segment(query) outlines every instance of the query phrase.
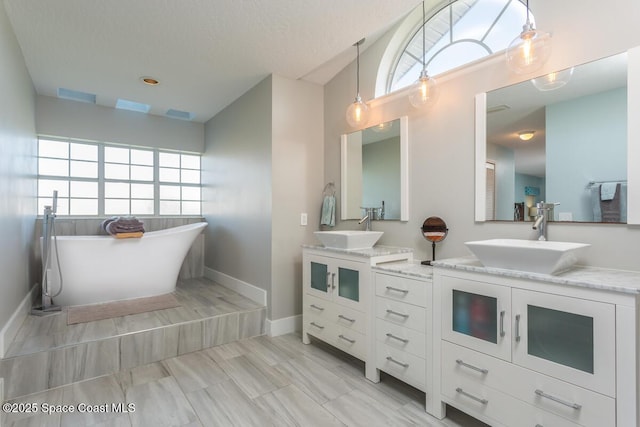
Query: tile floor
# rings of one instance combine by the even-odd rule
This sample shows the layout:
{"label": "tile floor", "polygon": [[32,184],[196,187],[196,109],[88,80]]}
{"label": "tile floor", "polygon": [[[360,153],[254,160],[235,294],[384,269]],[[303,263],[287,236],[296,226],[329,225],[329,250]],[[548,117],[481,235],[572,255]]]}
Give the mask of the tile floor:
{"label": "tile floor", "polygon": [[[2,426],[288,426],[380,426],[475,427],[484,425],[451,408],[446,420],[438,421],[424,412],[424,394],[385,374],[378,385],[365,380],[363,363],[325,344],[314,340],[311,345],[303,345],[299,335],[292,334],[273,338],[258,336],[174,357],[93,379],[26,396],[9,402],[30,404],[39,409],[37,414],[2,414]],[[42,409],[60,409],[68,405],[76,411],[72,413],[57,412],[50,415],[41,413]],[[117,411],[128,406],[129,412]]]}

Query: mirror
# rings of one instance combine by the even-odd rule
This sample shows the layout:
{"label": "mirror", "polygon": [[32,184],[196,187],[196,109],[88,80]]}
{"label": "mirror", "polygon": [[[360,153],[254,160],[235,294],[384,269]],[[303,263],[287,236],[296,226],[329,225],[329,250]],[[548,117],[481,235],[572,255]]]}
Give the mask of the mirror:
{"label": "mirror", "polygon": [[[548,220],[576,222],[628,222],[629,205],[634,203],[631,192],[633,177],[627,175],[628,163],[632,165],[632,129],[626,118],[631,116],[631,91],[627,88],[628,54],[622,53],[476,96],[476,221],[494,220],[531,221],[535,218],[535,202],[545,201],[550,210]],[[540,85],[564,75],[569,79],[549,88]],[[521,139],[518,134],[525,131],[533,132],[528,140]]]}
{"label": "mirror", "polygon": [[439,217],[428,217],[423,223],[421,230],[423,237],[428,241],[432,243],[432,260],[426,260],[421,262],[422,265],[431,265],[432,261],[436,260],[435,254],[436,252],[436,243],[444,240],[449,232],[446,223]]}
{"label": "mirror", "polygon": [[374,220],[395,220],[408,221],[408,117],[404,117],[341,136],[341,220],[360,219],[364,216],[364,208],[373,208]]}

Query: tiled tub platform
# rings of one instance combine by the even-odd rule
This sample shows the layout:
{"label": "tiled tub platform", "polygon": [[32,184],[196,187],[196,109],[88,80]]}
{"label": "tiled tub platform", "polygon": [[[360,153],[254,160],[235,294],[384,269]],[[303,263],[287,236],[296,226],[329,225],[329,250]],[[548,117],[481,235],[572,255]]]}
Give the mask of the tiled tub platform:
{"label": "tiled tub platform", "polygon": [[4,398],[9,399],[125,370],[241,339],[264,334],[266,313],[266,308],[224,287],[204,278],[180,281],[174,294],[182,306],[174,308],[67,326],[67,315],[66,311],[43,317],[29,316],[19,331],[5,358],[0,361],[0,377],[4,377]]}

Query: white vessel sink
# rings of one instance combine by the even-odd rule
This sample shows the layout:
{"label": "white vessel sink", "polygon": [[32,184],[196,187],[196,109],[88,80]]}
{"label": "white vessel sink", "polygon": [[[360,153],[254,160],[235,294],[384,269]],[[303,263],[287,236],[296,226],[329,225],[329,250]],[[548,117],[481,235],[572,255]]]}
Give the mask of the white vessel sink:
{"label": "white vessel sink", "polygon": [[491,240],[465,242],[465,244],[485,267],[489,267],[548,274],[555,274],[569,269],[578,261],[579,257],[589,244],[565,242],[509,239],[493,239]]}
{"label": "white vessel sink", "polygon": [[383,234],[383,232],[371,231],[347,230],[337,230],[335,231],[318,231],[314,232],[316,237],[325,247],[329,248],[344,249],[348,250],[372,248]]}

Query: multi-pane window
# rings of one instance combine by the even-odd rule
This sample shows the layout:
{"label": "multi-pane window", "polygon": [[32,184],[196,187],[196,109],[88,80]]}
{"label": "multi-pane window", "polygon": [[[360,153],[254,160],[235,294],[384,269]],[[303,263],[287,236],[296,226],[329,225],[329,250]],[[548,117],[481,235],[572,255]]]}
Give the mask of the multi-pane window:
{"label": "multi-pane window", "polygon": [[[514,38],[519,35],[526,18],[527,8],[520,0],[454,0],[440,3],[427,18],[423,25],[421,14],[420,19],[407,35],[406,41],[399,52],[393,52],[395,63],[387,77],[387,93],[393,92],[413,84],[418,78],[425,62],[429,75],[434,76],[505,49]],[[535,23],[533,16],[529,18]]]}
{"label": "multi-pane window", "polygon": [[51,205],[53,191],[58,190],[58,215],[75,215],[80,216],[103,215],[200,215],[200,155],[144,148],[120,146],[89,142],[48,138],[40,138],[38,148],[38,212],[42,213],[45,205]]}
{"label": "multi-pane window", "polygon": [[120,215],[124,214],[139,215],[154,215],[154,151],[150,150],[105,146],[104,151],[104,210],[106,215]]}
{"label": "multi-pane window", "polygon": [[58,197],[57,214],[62,215],[98,215],[99,176],[98,145],[44,139],[40,139],[38,146],[38,212],[42,212],[45,205],[51,205],[51,197],[54,190],[58,190]]}
{"label": "multi-pane window", "polygon": [[196,215],[200,214],[201,189],[200,184],[200,156],[194,155],[164,152],[160,152],[159,155],[160,215]]}

